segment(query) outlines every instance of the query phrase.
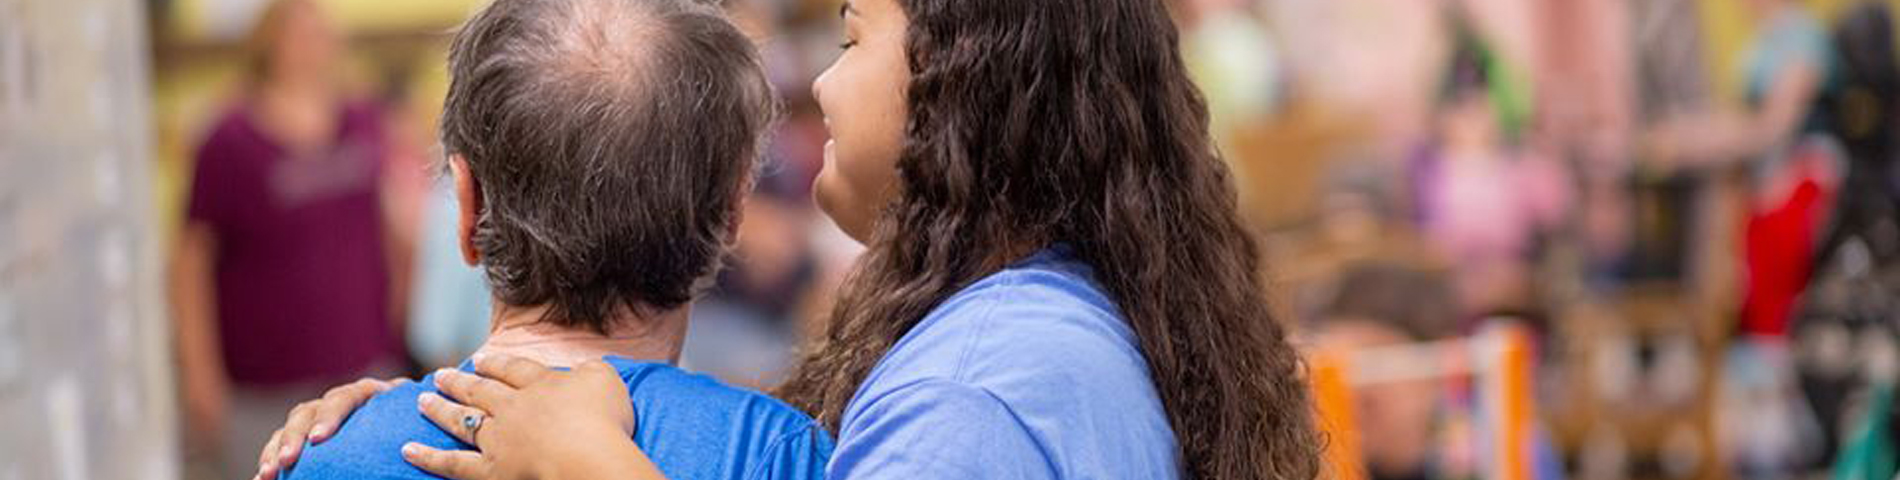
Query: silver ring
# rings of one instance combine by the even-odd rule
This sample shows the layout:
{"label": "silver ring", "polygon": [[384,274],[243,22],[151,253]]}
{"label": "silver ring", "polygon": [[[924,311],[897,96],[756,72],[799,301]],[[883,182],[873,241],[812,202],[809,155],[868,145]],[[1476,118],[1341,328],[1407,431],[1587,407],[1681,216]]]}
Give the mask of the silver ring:
{"label": "silver ring", "polygon": [[462,425],[472,441],[477,432],[484,422],[484,415],[471,413],[464,416],[461,421]]}

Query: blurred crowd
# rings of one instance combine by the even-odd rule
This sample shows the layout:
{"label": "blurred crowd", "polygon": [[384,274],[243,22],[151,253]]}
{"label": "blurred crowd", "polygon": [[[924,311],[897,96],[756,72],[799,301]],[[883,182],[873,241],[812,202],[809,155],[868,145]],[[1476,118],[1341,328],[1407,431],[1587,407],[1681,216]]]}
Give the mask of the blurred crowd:
{"label": "blurred crowd", "polygon": [[[1531,331],[1536,419],[1529,442],[1541,478],[1894,478],[1900,425],[1892,408],[1900,324],[1900,172],[1895,171],[1900,78],[1891,2],[1866,0],[1173,0],[1185,56],[1211,108],[1219,146],[1234,170],[1244,208],[1268,251],[1275,298],[1311,352],[1335,352],[1352,365],[1352,415],[1379,434],[1358,436],[1356,474],[1381,479],[1481,477],[1483,415],[1473,415],[1474,370],[1437,355],[1424,370],[1367,352],[1434,351],[1503,324]],[[223,35],[193,25],[193,3],[153,1],[161,169],[176,223],[169,271],[191,475],[208,479],[249,475],[259,446],[292,404],[354,377],[412,375],[465,358],[488,333],[488,298],[481,272],[466,265],[452,232],[457,212],[439,182],[433,120],[441,97],[444,29],[477,2],[444,0],[410,24],[366,21],[359,2],[308,0],[209,3],[256,5]],[[726,0],[726,7],[759,42],[788,115],[770,141],[762,179],[745,203],[740,238],[714,292],[696,305],[681,366],[759,389],[777,383],[859,249],[819,215],[809,197],[827,134],[808,85],[838,50],[837,2],[830,0]]]}

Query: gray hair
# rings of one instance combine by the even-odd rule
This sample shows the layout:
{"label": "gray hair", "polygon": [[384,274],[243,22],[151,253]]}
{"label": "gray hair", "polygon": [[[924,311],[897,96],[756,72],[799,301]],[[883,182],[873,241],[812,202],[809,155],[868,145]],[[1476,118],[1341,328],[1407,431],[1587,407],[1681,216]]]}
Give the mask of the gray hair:
{"label": "gray hair", "polygon": [[715,5],[695,0],[496,0],[468,21],[454,38],[449,56],[451,84],[440,126],[444,149],[465,158],[482,200],[474,240],[495,295],[507,305],[550,307],[545,320],[563,326],[606,331],[618,312],[678,308],[706,289],[727,250],[739,200],[750,184],[764,136],[780,111],[753,44]]}

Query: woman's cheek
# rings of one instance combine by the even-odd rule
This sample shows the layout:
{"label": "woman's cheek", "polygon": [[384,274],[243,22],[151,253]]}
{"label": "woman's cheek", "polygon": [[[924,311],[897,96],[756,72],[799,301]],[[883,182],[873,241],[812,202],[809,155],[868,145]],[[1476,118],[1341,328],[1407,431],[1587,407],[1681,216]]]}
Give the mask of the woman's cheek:
{"label": "woman's cheek", "polygon": [[817,81],[814,90],[827,117],[832,140],[825,147],[824,165],[814,185],[814,197],[821,209],[848,234],[861,242],[866,241],[880,212],[899,192],[897,164],[902,154],[907,117],[903,91],[908,78],[900,53],[860,47],[851,58],[842,58]]}

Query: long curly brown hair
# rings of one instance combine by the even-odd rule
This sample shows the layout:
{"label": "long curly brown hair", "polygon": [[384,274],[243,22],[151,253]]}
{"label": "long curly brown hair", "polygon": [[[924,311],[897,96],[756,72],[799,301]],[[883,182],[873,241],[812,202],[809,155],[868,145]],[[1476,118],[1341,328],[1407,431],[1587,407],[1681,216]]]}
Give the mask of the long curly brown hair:
{"label": "long curly brown hair", "polygon": [[1298,357],[1268,305],[1257,246],[1239,219],[1230,173],[1210,142],[1206,102],[1189,79],[1178,51],[1178,34],[1163,0],[896,0],[910,20],[906,41],[910,73],[906,142],[897,166],[901,191],[877,220],[865,254],[843,288],[824,332],[779,394],[835,430],[851,396],[884,354],[938,304],[959,290],[1040,248],[1063,243],[1094,269],[1094,281],[1106,289],[1137,336],[1178,443],[1186,479],[1311,479],[1317,475],[1320,447]]}

